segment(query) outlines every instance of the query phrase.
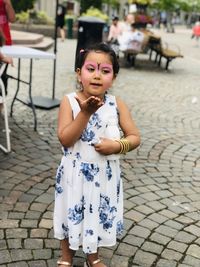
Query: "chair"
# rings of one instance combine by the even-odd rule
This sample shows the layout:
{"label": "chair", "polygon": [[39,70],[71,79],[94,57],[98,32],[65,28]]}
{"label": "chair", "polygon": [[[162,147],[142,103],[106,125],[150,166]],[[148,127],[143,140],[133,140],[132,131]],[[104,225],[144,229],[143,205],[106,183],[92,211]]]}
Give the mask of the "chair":
{"label": "chair", "polygon": [[10,136],[10,132],[8,120],[8,116],[7,107],[6,98],[5,87],[3,82],[1,78],[4,71],[6,67],[6,64],[1,64],[0,69],[0,90],[2,94],[2,101],[4,109],[4,118],[5,126],[6,142],[6,146],[0,144],[0,149],[7,153],[11,152],[11,147]]}

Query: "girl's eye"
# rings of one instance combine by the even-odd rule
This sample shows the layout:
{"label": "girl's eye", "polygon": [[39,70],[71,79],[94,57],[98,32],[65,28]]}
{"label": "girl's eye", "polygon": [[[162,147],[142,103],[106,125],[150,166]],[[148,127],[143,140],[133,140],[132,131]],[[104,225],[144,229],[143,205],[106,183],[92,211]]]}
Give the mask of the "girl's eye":
{"label": "girl's eye", "polygon": [[100,71],[104,74],[108,74],[111,73],[111,70],[109,69],[103,69]]}
{"label": "girl's eye", "polygon": [[89,72],[94,72],[95,68],[90,66],[88,66],[87,69]]}

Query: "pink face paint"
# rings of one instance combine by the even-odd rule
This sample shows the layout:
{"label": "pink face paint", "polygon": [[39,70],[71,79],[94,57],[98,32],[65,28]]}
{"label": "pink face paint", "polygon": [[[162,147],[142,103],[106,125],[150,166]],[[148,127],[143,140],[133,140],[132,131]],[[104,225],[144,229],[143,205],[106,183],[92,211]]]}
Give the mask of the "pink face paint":
{"label": "pink face paint", "polygon": [[113,76],[113,69],[112,64],[104,63],[98,63],[91,61],[86,61],[83,66],[83,69],[89,72],[89,73],[93,73],[94,72],[98,73],[98,75],[103,74],[101,75],[106,75]]}
{"label": "pink face paint", "polygon": [[94,84],[97,84],[102,87],[103,90],[105,91],[111,87],[112,86],[113,78],[114,77],[112,64],[104,63],[98,63],[94,61],[85,61],[85,62],[81,70],[81,81],[84,88],[86,88],[90,86],[94,86]]}

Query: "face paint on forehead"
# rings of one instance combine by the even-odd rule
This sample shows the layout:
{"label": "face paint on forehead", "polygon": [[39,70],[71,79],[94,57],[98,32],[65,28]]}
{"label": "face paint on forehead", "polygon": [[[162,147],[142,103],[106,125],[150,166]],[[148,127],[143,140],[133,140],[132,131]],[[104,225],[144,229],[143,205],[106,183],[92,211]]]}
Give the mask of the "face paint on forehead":
{"label": "face paint on forehead", "polygon": [[84,65],[82,66],[86,67],[91,66],[98,70],[99,70],[103,68],[105,68],[111,71],[113,70],[113,68],[112,64],[106,63],[99,63],[92,61],[85,61]]}

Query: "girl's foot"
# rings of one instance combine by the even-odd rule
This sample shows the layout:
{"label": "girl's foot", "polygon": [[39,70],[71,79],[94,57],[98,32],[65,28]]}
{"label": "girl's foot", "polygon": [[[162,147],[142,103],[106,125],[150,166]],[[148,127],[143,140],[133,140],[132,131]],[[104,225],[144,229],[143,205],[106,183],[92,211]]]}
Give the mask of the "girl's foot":
{"label": "girl's foot", "polygon": [[91,261],[87,260],[86,262],[86,266],[84,267],[94,267],[92,266],[97,267],[108,267],[102,263],[100,259],[96,259],[98,260]]}
{"label": "girl's foot", "polygon": [[102,263],[102,262],[99,258],[99,254],[97,251],[96,253],[88,254],[87,253],[86,267],[107,267],[106,265]]}
{"label": "girl's foot", "polygon": [[73,257],[75,253],[75,251],[71,250],[69,247],[69,243],[68,239],[61,241],[62,255],[61,259],[57,261],[57,267],[67,267],[65,266],[71,267],[73,266],[72,261],[73,261]]}
{"label": "girl's foot", "polygon": [[69,266],[67,267],[72,267],[72,263],[71,263],[67,261],[58,260],[57,263],[58,267],[64,267]]}

